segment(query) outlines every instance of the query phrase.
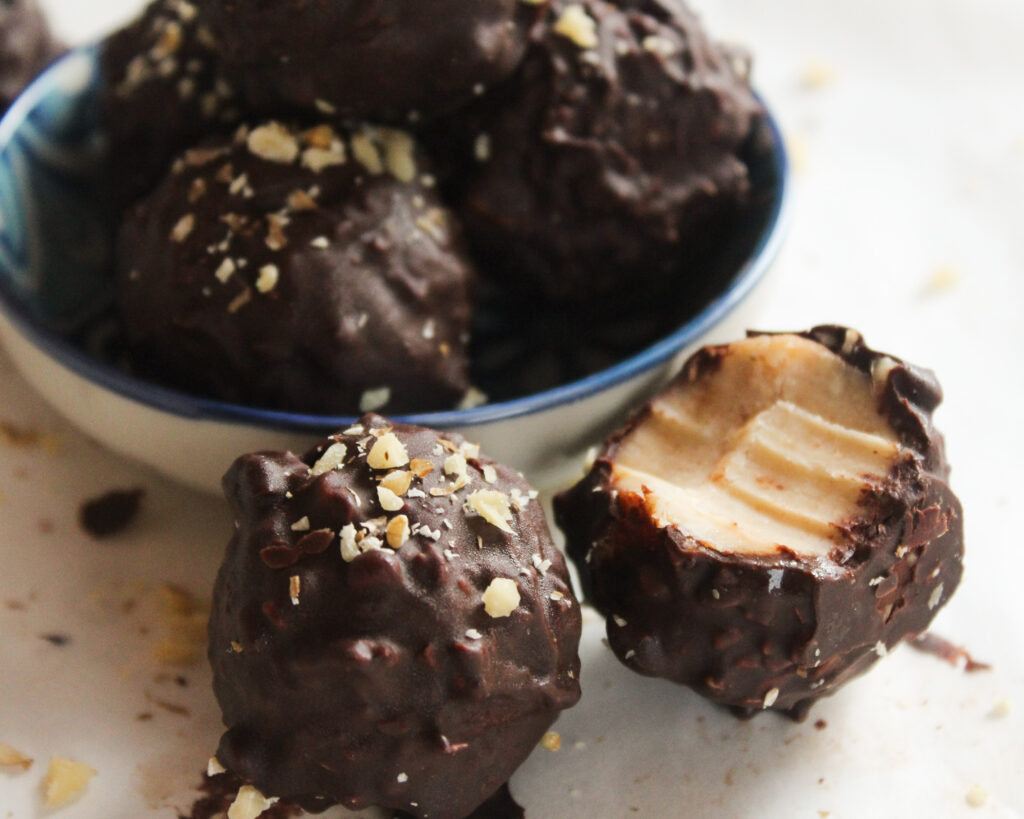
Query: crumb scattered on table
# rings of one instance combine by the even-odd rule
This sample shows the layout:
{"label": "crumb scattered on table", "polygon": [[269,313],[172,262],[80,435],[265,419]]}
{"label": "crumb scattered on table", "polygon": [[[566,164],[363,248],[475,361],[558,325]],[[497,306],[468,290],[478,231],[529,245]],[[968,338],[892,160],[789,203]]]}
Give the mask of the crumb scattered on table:
{"label": "crumb scattered on table", "polygon": [[71,759],[59,757],[52,757],[43,784],[44,804],[48,807],[56,807],[64,804],[79,795],[85,788],[90,779],[98,772],[88,765]]}
{"label": "crumb scattered on table", "polygon": [[105,538],[119,533],[129,526],[138,513],[145,490],[141,488],[111,490],[100,496],[84,501],[79,508],[79,523],[86,532],[96,538]]}

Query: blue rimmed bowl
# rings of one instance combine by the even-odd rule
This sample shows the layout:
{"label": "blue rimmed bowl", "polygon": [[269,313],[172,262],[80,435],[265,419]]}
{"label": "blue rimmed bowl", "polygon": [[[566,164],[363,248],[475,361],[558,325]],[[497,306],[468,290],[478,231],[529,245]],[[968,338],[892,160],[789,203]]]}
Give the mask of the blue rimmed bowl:
{"label": "blue rimmed bowl", "polygon": [[[114,218],[102,185],[103,147],[96,116],[99,81],[95,48],[84,48],[70,53],[46,72],[17,101],[0,124],[0,331],[8,354],[26,380],[70,422],[115,451],[148,464],[168,476],[203,490],[219,491],[220,476],[238,454],[258,449],[305,449],[311,441],[349,424],[352,418],[283,412],[227,403],[172,390],[135,377],[89,343],[86,331],[111,301],[111,253]],[[480,444],[493,457],[521,469],[538,486],[553,488],[576,474],[581,454],[674,372],[695,346],[736,338],[755,320],[762,282],[780,246],[788,214],[787,158],[779,131],[770,117],[764,124],[757,153],[750,160],[758,206],[738,225],[713,286],[673,328],[600,370],[532,393],[470,409],[396,416],[397,420],[456,430]]]}

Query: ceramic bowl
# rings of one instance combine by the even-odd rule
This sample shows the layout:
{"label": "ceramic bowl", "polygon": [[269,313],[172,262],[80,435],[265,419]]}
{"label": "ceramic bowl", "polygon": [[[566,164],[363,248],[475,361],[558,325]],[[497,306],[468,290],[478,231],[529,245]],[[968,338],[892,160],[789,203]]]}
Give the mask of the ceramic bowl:
{"label": "ceramic bowl", "polygon": [[[148,464],[168,476],[203,490],[219,491],[220,477],[238,454],[258,449],[305,449],[313,440],[347,425],[352,418],[281,412],[222,402],[173,390],[137,378],[99,352],[103,313],[111,301],[111,215],[100,192],[103,147],[96,116],[99,81],[95,47],[74,50],[42,75],[12,107],[0,125],[0,332],[9,356],[26,380],[71,423],[115,451]],[[780,133],[770,117],[765,123],[751,167],[759,206],[736,227],[710,288],[666,331],[589,373],[573,373],[537,389],[470,409],[399,416],[395,419],[459,431],[497,459],[521,469],[536,485],[551,488],[577,474],[581,454],[667,378],[695,346],[735,338],[756,319],[757,292],[780,246],[787,215],[787,161]]]}

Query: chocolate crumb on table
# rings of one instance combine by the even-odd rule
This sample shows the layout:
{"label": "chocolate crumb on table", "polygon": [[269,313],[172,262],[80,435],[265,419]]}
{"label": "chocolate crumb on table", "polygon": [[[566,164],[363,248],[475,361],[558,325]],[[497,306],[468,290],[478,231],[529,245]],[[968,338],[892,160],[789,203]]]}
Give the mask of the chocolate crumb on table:
{"label": "chocolate crumb on table", "polygon": [[85,501],[79,506],[78,517],[79,523],[83,530],[95,538],[106,538],[122,532],[135,520],[145,493],[143,488],[111,490],[97,497]]}

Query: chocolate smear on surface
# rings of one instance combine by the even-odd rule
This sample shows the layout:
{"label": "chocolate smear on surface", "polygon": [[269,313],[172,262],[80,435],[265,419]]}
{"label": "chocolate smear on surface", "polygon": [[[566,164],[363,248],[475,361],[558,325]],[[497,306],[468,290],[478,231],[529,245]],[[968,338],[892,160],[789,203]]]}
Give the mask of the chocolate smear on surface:
{"label": "chocolate smear on surface", "polygon": [[957,646],[945,638],[930,632],[924,632],[911,639],[909,644],[918,651],[932,655],[965,672],[973,672],[990,670],[992,666],[988,663],[976,661],[964,647]]}

